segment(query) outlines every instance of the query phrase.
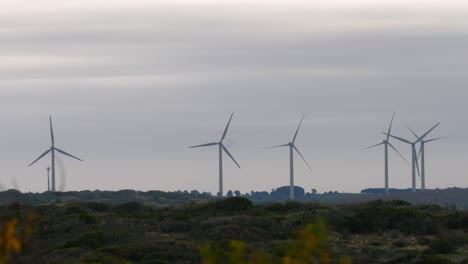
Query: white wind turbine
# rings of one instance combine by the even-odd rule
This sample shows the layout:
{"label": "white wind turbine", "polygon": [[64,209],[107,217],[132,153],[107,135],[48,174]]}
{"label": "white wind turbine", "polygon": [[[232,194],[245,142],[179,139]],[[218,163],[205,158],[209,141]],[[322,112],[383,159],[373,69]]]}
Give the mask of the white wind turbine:
{"label": "white wind turbine", "polygon": [[[444,138],[446,137],[437,137],[439,138],[435,138],[427,140],[421,140],[420,143],[420,148],[417,159],[421,158],[421,189],[424,190],[425,190],[425,144],[428,143]],[[411,132],[415,137],[419,139],[420,138],[405,122],[404,124]],[[431,132],[429,131],[428,131],[427,134]],[[438,125],[437,123],[436,127]]]}
{"label": "white wind turbine", "polygon": [[50,152],[51,154],[51,160],[52,180],[52,192],[55,192],[56,188],[55,187],[55,151],[78,160],[82,162],[82,160],[66,152],[55,147],[55,142],[53,128],[52,123],[52,119],[50,116],[50,122],[51,142],[52,144],[50,149],[49,149],[39,156],[36,160],[31,163],[28,167],[32,166],[35,163]]}
{"label": "white wind turbine", "polygon": [[294,200],[294,150],[299,154],[310,170],[312,173],[312,170],[310,166],[304,157],[295,145],[295,141],[302,123],[305,117],[305,115],[304,114],[297,129],[292,141],[286,144],[275,146],[269,147],[267,148],[272,148],[285,147],[289,146],[290,150],[290,200]]}
{"label": "white wind turbine", "polygon": [[224,147],[223,141],[225,138],[227,134],[233,115],[232,113],[225,129],[223,134],[219,142],[213,142],[200,145],[192,146],[189,148],[194,148],[211,146],[218,145],[219,147],[219,196],[223,198],[223,151],[231,158],[236,165],[240,168],[239,164],[237,162],[225,146]]}
{"label": "white wind turbine", "polygon": [[389,180],[388,151],[388,146],[389,146],[397,153],[398,153],[401,158],[403,158],[407,164],[409,164],[407,160],[404,157],[389,141],[390,135],[395,114],[394,112],[389,126],[389,127],[386,139],[384,139],[382,143],[377,144],[363,149],[364,150],[376,147],[382,145],[384,145],[385,149],[385,162],[384,160],[385,166],[385,187],[386,193],[389,193]]}
{"label": "white wind turbine", "polygon": [[[416,144],[421,142],[431,131],[437,127],[440,123],[438,123],[434,126],[422,136],[417,139],[416,141],[412,142],[406,139],[389,134],[390,136],[391,137],[396,139],[404,143],[411,145],[412,149],[412,191],[415,192],[416,190],[416,168],[418,172],[419,175],[419,168],[417,155],[416,150]],[[382,133],[386,135],[388,134],[386,133]]]}

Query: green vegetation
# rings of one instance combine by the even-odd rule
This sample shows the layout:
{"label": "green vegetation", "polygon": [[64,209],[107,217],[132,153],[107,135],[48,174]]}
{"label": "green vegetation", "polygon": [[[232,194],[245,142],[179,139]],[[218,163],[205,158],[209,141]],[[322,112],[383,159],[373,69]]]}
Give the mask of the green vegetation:
{"label": "green vegetation", "polygon": [[[0,226],[9,227],[8,233],[0,227],[0,234],[10,233],[7,237],[21,240],[21,248],[9,248],[8,258],[4,258],[5,263],[49,263],[93,263],[125,264],[134,263],[279,263],[410,263],[414,264],[433,263],[468,263],[468,211],[458,211],[446,207],[427,205],[415,205],[402,201],[374,201],[362,204],[340,205],[327,205],[316,203],[281,203],[257,205],[242,197],[233,198],[161,208],[152,207],[133,201],[114,205],[93,202],[31,206],[0,206]],[[25,215],[31,215],[28,225],[20,224],[25,221],[16,220],[18,231],[11,232],[11,219],[26,219]],[[20,238],[26,229],[32,231],[26,240]]]}

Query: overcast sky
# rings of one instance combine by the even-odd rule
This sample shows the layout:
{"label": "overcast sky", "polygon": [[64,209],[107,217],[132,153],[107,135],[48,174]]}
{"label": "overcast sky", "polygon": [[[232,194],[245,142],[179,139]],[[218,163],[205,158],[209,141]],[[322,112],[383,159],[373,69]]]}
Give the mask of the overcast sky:
{"label": "overcast sky", "polygon": [[[312,174],[297,156],[295,183],[307,190],[356,192],[369,187],[383,187],[383,148],[360,151],[365,147],[382,141],[393,111],[397,112],[393,134],[414,139],[401,121],[407,122],[421,135],[438,121],[442,124],[428,137],[451,136],[427,146],[427,188],[468,187],[467,163],[468,151],[468,5],[460,1],[374,1],[359,0],[275,1],[123,1],[6,1],[0,8],[0,124],[1,187],[42,193],[47,187],[46,170],[51,158],[45,158],[28,169],[27,165],[50,146],[48,116],[53,115],[57,147],[84,159],[83,163],[62,156],[58,166],[57,187],[62,190],[84,190],[153,189],[169,191],[194,189],[216,193],[218,184],[217,147],[189,150],[188,146],[219,140],[230,114],[235,113],[225,144],[240,164],[241,170],[225,157],[224,190],[268,190],[289,184],[289,149],[262,149],[266,146],[286,143],[291,140],[302,114],[307,114],[296,143],[313,168]],[[409,188],[411,184],[411,169],[392,151],[390,157],[390,187]],[[410,146],[393,141],[397,148],[410,160]]]}

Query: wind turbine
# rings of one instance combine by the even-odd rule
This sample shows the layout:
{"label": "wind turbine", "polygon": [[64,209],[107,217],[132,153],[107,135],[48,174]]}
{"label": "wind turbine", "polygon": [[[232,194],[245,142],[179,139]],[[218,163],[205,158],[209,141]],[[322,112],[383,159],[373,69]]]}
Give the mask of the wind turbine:
{"label": "wind turbine", "polygon": [[52,192],[55,192],[56,188],[55,187],[55,151],[78,160],[82,162],[82,160],[66,152],[55,147],[55,142],[53,128],[52,123],[52,119],[50,116],[50,122],[51,142],[52,144],[50,148],[42,154],[34,161],[27,167],[29,167],[45,156],[50,152],[51,154],[51,160],[52,180]]}
{"label": "wind turbine", "polygon": [[228,122],[223,134],[219,142],[213,142],[200,145],[192,146],[189,148],[194,148],[211,146],[218,145],[219,147],[219,196],[223,198],[223,151],[231,158],[236,165],[240,168],[239,164],[237,162],[225,146],[224,147],[223,141],[225,138],[227,134],[233,115],[232,113],[231,115]]}
{"label": "wind turbine", "polygon": [[[416,190],[416,168],[418,172],[419,175],[419,169],[418,160],[416,152],[416,144],[422,141],[431,131],[437,127],[440,123],[438,123],[428,131],[422,136],[417,139],[416,141],[412,142],[406,139],[392,135],[390,133],[390,137],[394,138],[400,141],[411,145],[412,149],[412,191],[415,192]],[[387,135],[387,132],[383,134]]]}
{"label": "wind turbine", "polygon": [[388,146],[389,146],[397,153],[398,153],[401,158],[409,165],[408,161],[403,156],[389,141],[390,136],[395,113],[393,113],[391,121],[389,127],[386,139],[384,139],[382,143],[377,144],[363,149],[361,150],[364,150],[376,147],[382,145],[384,145],[385,153],[385,187],[386,193],[389,193],[389,176],[388,155]]}
{"label": "wind turbine", "polygon": [[311,167],[295,145],[295,141],[298,134],[300,128],[305,117],[305,115],[303,115],[292,141],[286,144],[276,146],[268,147],[271,148],[285,147],[289,146],[290,150],[290,200],[294,200],[294,150],[299,154],[310,170],[311,171],[312,171]]}
{"label": "wind turbine", "polygon": [[[425,190],[425,144],[428,143],[444,138],[445,137],[437,137],[439,138],[435,138],[428,140],[421,140],[420,143],[420,149],[418,155],[418,159],[421,158],[421,189],[424,190]],[[415,137],[419,139],[420,138],[405,122],[404,124],[411,132]],[[432,129],[426,133],[425,136],[431,132],[432,130]],[[437,126],[441,123],[439,123],[435,126]]]}

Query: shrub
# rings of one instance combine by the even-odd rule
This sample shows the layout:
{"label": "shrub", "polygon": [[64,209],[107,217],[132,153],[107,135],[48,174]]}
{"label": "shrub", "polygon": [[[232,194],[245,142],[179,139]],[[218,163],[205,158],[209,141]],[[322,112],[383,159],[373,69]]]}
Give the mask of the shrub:
{"label": "shrub", "polygon": [[453,264],[453,262],[445,257],[432,255],[423,255],[421,261],[417,263],[420,264]]}
{"label": "shrub", "polygon": [[456,250],[456,246],[454,241],[453,240],[448,234],[442,233],[438,235],[437,235],[435,239],[430,243],[429,248],[429,249],[431,253],[435,253],[446,254],[454,252]]}
{"label": "shrub", "polygon": [[413,205],[409,202],[402,200],[393,200],[388,203],[394,206],[409,206]]}
{"label": "shrub", "polygon": [[223,217],[213,218],[203,222],[200,226],[193,231],[193,237],[200,237],[215,241],[232,240],[261,241],[272,239],[278,234],[279,227],[273,227],[273,223],[267,220],[255,217],[247,216],[235,216],[229,217]]}
{"label": "shrub", "polygon": [[155,253],[146,254],[142,260],[141,264],[169,264],[169,262],[167,262],[167,255],[163,252],[153,252]]}
{"label": "shrub", "polygon": [[242,197],[233,197],[229,198],[216,201],[207,205],[210,207],[214,209],[214,210],[226,212],[242,212],[250,210],[253,208],[253,203],[249,199]]}
{"label": "shrub", "polygon": [[150,254],[163,252],[167,259],[160,259],[172,263],[198,263],[200,262],[198,253],[194,247],[186,243],[174,241],[148,241],[146,242],[127,244],[112,245],[101,248],[97,250],[98,253],[116,256],[117,257],[127,259],[132,261],[141,262],[146,257],[151,261],[151,257],[161,256],[163,255],[150,255]]}
{"label": "shrub", "polygon": [[80,247],[97,248],[105,245],[108,241],[104,233],[100,232],[87,232],[80,235],[76,238],[70,241],[66,242],[63,246],[63,248]]}
{"label": "shrub", "polygon": [[127,202],[129,203],[124,203],[116,206],[113,208],[117,211],[130,213],[141,212],[149,211],[152,209],[146,206],[141,203],[137,202]]}
{"label": "shrub", "polygon": [[402,248],[407,246],[408,245],[406,241],[402,238],[397,238],[399,239],[394,240],[392,244],[394,246],[398,248]]}
{"label": "shrub", "polygon": [[83,204],[84,207],[92,211],[101,213],[102,212],[108,211],[111,207],[110,205],[104,203],[88,202]]}

